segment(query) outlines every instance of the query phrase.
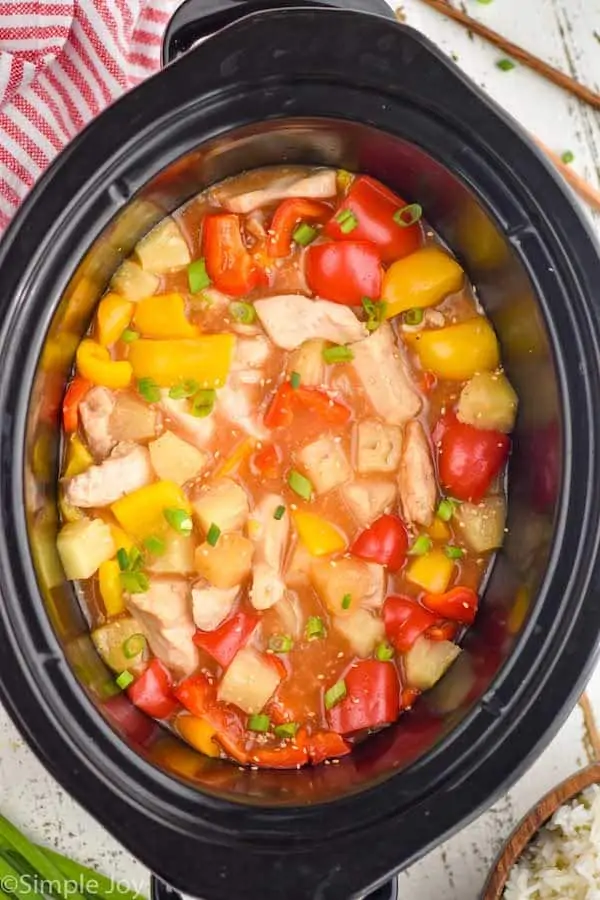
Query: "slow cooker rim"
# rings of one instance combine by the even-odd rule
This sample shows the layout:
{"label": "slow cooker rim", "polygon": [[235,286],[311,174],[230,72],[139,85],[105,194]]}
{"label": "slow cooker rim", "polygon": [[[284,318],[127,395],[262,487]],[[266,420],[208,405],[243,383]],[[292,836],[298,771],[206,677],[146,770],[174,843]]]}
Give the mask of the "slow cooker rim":
{"label": "slow cooker rim", "polygon": [[[26,218],[25,211],[15,225],[12,231],[13,235],[18,232],[18,227],[19,223],[24,223]],[[31,208],[35,208],[34,198],[31,199],[30,206]],[[42,186],[38,187],[38,193],[42,191]],[[49,178],[45,185],[46,188],[48,185]],[[387,785],[390,782],[386,782]],[[363,796],[362,794],[358,796]],[[321,11],[318,12],[321,14]],[[6,335],[3,336],[6,337]]]}

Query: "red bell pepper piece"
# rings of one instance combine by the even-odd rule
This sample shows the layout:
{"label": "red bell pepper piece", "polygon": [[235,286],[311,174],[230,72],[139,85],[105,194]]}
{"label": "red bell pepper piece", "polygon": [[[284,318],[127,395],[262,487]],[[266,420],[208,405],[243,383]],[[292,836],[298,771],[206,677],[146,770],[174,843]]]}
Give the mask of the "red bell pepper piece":
{"label": "red bell pepper piece", "polygon": [[458,631],[458,624],[455,622],[446,621],[448,622],[441,622],[429,627],[425,633],[427,638],[433,641],[453,641]]}
{"label": "red bell pepper piece", "polygon": [[277,209],[271,222],[267,244],[267,250],[270,257],[279,258],[287,256],[290,252],[293,233],[301,221],[324,221],[331,213],[331,206],[318,201],[296,198],[283,200]]}
{"label": "red bell pepper piece", "polygon": [[238,296],[244,295],[259,285],[264,277],[264,272],[254,259],[243,243],[239,216],[232,214],[218,214],[205,217],[203,228],[203,246],[207,273],[217,289],[229,295]]}
{"label": "red bell pepper piece", "polygon": [[324,391],[311,387],[300,387],[294,392],[296,396],[296,403],[310,413],[320,417],[329,424],[334,425],[341,425],[347,423],[352,414],[350,409],[342,403],[332,398]]}
{"label": "red bell pepper piece", "polygon": [[472,624],[476,616],[479,599],[475,591],[467,587],[457,586],[444,593],[438,594],[428,593],[423,596],[422,603],[428,610],[446,618],[467,625]]}
{"label": "red bell pepper piece", "polygon": [[400,710],[402,711],[410,709],[419,696],[421,692],[415,688],[407,687],[402,689],[400,696]]}
{"label": "red bell pepper piece", "polygon": [[402,596],[392,595],[385,600],[383,608],[383,618],[387,637],[398,652],[407,652],[419,637],[430,628],[438,623],[439,617],[424,609],[413,599]]}
{"label": "red bell pepper piece", "polygon": [[174,694],[177,699],[191,714],[197,717],[202,717],[216,702],[216,692],[214,684],[202,672],[189,677],[180,683],[174,691]]}
{"label": "red bell pepper piece", "polygon": [[252,764],[261,767],[277,769],[288,769],[297,768],[307,764],[309,760],[307,749],[305,745],[301,746],[292,744],[288,744],[277,748],[265,748],[253,749],[249,754],[249,759]]}
{"label": "red bell pepper piece", "polygon": [[439,473],[441,483],[450,495],[464,501],[478,502],[484,497],[494,477],[499,473],[507,458],[511,442],[508,436],[498,431],[483,430],[460,422],[453,416],[446,416],[443,424],[438,430],[441,434],[439,441]]}
{"label": "red bell pepper piece", "polygon": [[[354,181],[347,195],[335,215],[326,225],[325,233],[334,240],[346,241],[350,240],[371,242],[377,246],[383,262],[390,263],[417,250],[422,242],[422,230],[419,222],[412,224],[403,224],[394,219],[395,214],[407,206],[406,202],[379,182],[369,176],[359,176]],[[345,212],[351,212],[354,217],[352,224],[357,223],[351,230],[344,231],[338,217]]]}
{"label": "red bell pepper piece", "polygon": [[331,729],[341,734],[348,734],[390,723],[397,719],[400,701],[400,691],[398,674],[393,663],[366,659],[355,663],[348,671],[344,677],[347,692],[345,698],[328,711],[328,720]]}
{"label": "red bell pepper piece", "polygon": [[282,427],[288,427],[292,424],[294,416],[295,392],[288,380],[279,386],[264,416],[264,423],[266,427],[272,429]]}
{"label": "red bell pepper piece", "polygon": [[405,525],[399,517],[394,515],[384,514],[358,536],[349,549],[352,554],[362,559],[384,565],[392,572],[398,571],[405,562],[409,541]]}
{"label": "red bell pepper piece", "polygon": [[377,301],[381,294],[383,272],[379,252],[375,245],[369,242],[352,240],[345,242],[330,242],[309,246],[306,252],[306,276],[309,287],[314,294],[327,300],[351,306],[361,306],[362,297]]}
{"label": "red bell pepper piece", "polygon": [[259,475],[264,479],[275,479],[280,475],[281,467],[278,451],[275,445],[271,444],[264,447],[255,454],[252,461]]}
{"label": "red bell pepper piece", "polygon": [[208,711],[206,717],[210,723],[216,730],[214,738],[231,758],[242,764],[247,764],[250,758],[246,749],[246,734],[239,715],[234,711],[222,704]]}
{"label": "red bell pepper piece", "polygon": [[424,371],[421,376],[419,382],[421,390],[427,395],[431,393],[437,384],[437,379],[434,373],[430,371]]}
{"label": "red bell pepper piece", "polygon": [[177,709],[177,701],[173,694],[171,677],[168,671],[156,657],[150,663],[140,677],[135,680],[127,690],[128,697],[134,705],[154,718],[162,719],[167,718]]}
{"label": "red bell pepper piece", "polygon": [[206,652],[225,668],[229,665],[240,648],[244,646],[258,623],[260,617],[240,611],[233,616],[216,629],[209,632],[198,630],[193,637],[194,643]]}
{"label": "red bell pepper piece", "polygon": [[120,693],[108,699],[102,704],[102,708],[106,713],[109,719],[125,737],[134,743],[142,745],[149,743],[156,733],[160,731],[160,727],[132,704],[131,700],[122,693]]}
{"label": "red bell pepper piece", "polygon": [[76,375],[69,385],[64,397],[62,409],[64,430],[68,433],[75,432],[78,426],[78,418],[79,406],[87,393],[93,386],[91,382],[78,375]]}
{"label": "red bell pepper piece", "polygon": [[317,765],[326,759],[337,758],[344,756],[350,753],[352,749],[350,745],[337,733],[332,731],[322,731],[311,735],[308,739],[307,745],[309,758],[312,765]]}

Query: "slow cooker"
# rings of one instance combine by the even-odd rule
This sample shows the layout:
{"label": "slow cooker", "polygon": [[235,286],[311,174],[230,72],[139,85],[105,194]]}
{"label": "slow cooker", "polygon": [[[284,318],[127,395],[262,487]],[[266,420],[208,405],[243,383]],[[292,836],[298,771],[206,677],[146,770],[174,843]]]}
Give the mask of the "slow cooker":
{"label": "slow cooker", "polygon": [[[164,53],[180,57],[106,110],[68,146],[29,194],[0,246],[1,321],[0,332],[0,642],[0,695],[16,724],[54,777],[128,849],[170,886],[204,900],[240,898],[340,900],[363,897],[471,819],[511,784],[559,727],[578,695],[594,661],[600,624],[599,518],[600,364],[600,259],[586,226],[560,181],[521,130],[422,35],[375,12],[292,4],[261,10],[258,3],[189,0],[168,31]],[[157,221],[207,185],[246,169],[285,162],[333,166],[370,173],[425,209],[428,220],[463,263],[498,333],[508,375],[521,397],[508,483],[509,515],[506,544],[493,566],[477,621],[464,642],[465,653],[436,689],[392,727],[371,737],[339,764],[292,772],[252,771],[196,754],[109,690],[110,677],[95,654],[77,598],[61,570],[54,544],[57,527],[56,491],[60,404],[76,346],[112,273],[135,244]],[[182,52],[216,29],[201,45]]]}

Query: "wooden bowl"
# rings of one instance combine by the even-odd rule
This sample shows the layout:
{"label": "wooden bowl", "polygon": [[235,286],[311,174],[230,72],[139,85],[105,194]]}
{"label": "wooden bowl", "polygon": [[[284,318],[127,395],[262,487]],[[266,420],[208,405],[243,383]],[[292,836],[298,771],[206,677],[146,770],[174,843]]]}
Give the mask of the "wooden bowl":
{"label": "wooden bowl", "polygon": [[586,788],[595,783],[600,783],[600,763],[594,763],[566,779],[542,798],[528,813],[511,834],[500,853],[481,894],[481,900],[499,900],[502,896],[512,866],[517,862],[525,848],[538,831],[552,816],[560,806],[576,797]]}

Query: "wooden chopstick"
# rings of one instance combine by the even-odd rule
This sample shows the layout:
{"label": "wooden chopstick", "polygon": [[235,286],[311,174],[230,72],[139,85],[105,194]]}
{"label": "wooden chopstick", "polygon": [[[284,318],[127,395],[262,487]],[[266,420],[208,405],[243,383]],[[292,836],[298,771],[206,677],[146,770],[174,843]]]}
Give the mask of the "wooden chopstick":
{"label": "wooden chopstick", "polygon": [[559,155],[543,144],[539,139],[532,135],[532,139],[535,141],[539,148],[543,151],[576,193],[589,204],[591,208],[600,211],[600,191],[596,189],[575,172],[570,166],[563,163]]}
{"label": "wooden chopstick", "polygon": [[574,95],[594,108],[600,110],[600,94],[591,90],[563,72],[555,68],[481,23],[467,14],[455,8],[443,0],[421,0],[421,2],[445,16],[461,24],[469,30],[496,46],[505,53]]}

